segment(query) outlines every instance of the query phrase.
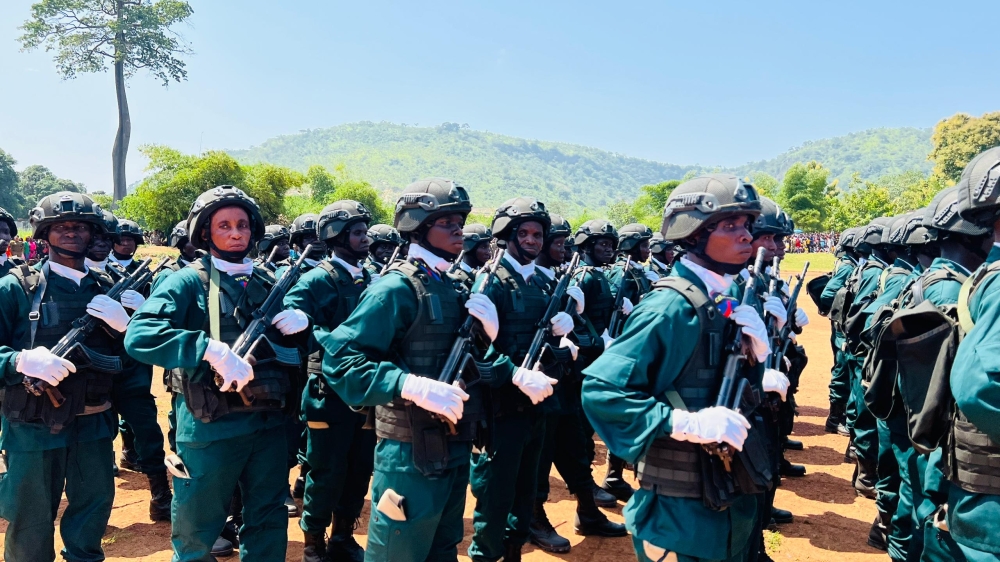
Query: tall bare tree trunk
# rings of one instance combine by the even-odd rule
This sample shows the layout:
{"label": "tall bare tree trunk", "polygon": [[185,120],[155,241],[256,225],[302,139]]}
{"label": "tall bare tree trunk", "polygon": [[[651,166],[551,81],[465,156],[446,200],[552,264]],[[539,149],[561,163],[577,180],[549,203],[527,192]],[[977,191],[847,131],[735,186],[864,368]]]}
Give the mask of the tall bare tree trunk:
{"label": "tall bare tree trunk", "polygon": [[[125,169],[126,159],[130,138],[131,124],[127,101],[124,71],[124,62],[119,50],[124,43],[124,33],[119,30],[117,34],[116,61],[114,65],[119,124],[112,153],[113,173],[113,201],[119,201],[127,195],[127,186]],[[124,8],[122,0],[116,0],[119,23],[122,19]]]}

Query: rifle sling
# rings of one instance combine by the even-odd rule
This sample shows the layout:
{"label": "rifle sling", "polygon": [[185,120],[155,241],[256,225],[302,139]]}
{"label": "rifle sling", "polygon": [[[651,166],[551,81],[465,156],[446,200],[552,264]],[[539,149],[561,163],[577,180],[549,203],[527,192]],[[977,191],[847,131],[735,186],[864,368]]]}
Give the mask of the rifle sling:
{"label": "rifle sling", "polygon": [[221,341],[220,334],[220,297],[219,293],[220,289],[220,277],[218,271],[210,261],[210,280],[208,300],[209,315],[210,337],[217,341]]}
{"label": "rifle sling", "polygon": [[33,349],[39,320],[40,320],[40,308],[47,286],[47,277],[50,269],[47,260],[40,269],[38,284],[33,297],[31,312],[29,313],[30,327],[30,340],[29,349]]}

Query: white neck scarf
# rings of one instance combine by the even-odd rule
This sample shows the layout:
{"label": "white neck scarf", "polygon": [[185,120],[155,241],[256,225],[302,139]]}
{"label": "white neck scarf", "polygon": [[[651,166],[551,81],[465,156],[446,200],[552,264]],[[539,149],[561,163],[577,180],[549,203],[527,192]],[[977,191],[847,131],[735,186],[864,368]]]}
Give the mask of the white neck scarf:
{"label": "white neck scarf", "polygon": [[[711,271],[693,262],[686,257],[682,257],[681,262],[689,269],[699,277],[712,294],[721,294],[727,292],[733,281],[733,276],[728,274],[721,275]],[[744,269],[741,274],[745,271]]]}
{"label": "white neck scarf", "polygon": [[363,278],[363,268],[352,264],[340,258],[334,254],[330,259],[334,262],[339,264],[347,270],[352,275],[354,279],[359,279]]}
{"label": "white neck scarf", "polygon": [[526,281],[528,281],[535,271],[535,266],[534,262],[530,262],[524,265],[519,264],[518,261],[505,252],[503,258],[508,267],[519,274]]}
{"label": "white neck scarf", "polygon": [[421,260],[434,269],[441,272],[446,272],[451,266],[450,262],[434,254],[415,243],[411,243],[408,250],[408,257],[414,259]]}
{"label": "white neck scarf", "polygon": [[253,262],[248,258],[244,258],[242,263],[231,263],[212,256],[211,258],[213,266],[220,271],[228,274],[232,276],[239,275],[248,275],[252,273],[254,266]]}
{"label": "white neck scarf", "polygon": [[80,286],[82,279],[86,277],[89,273],[89,269],[85,264],[83,272],[78,270],[58,264],[51,260],[47,261],[50,271],[73,282],[78,286]]}

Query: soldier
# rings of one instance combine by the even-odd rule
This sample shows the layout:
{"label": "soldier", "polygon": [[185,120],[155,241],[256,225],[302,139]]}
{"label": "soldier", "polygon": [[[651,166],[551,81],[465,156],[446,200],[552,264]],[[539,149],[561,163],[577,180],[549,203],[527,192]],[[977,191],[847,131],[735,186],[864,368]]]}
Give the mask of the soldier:
{"label": "soldier", "polygon": [[[307,213],[295,218],[289,230],[290,236],[290,243],[294,251],[290,258],[297,259],[308,246],[313,245],[313,251],[304,264],[306,271],[318,265],[319,261],[327,254],[327,250],[317,238],[317,224],[318,216],[313,213]],[[280,272],[276,276],[280,278]]]}
{"label": "soldier", "polygon": [[[831,343],[834,359],[829,387],[830,409],[825,425],[825,432],[849,436],[846,424],[846,409],[850,391],[849,373],[847,369],[848,357],[844,348],[845,339],[839,325],[831,319]],[[838,292],[843,288],[863,259],[855,250],[856,229],[847,229],[841,234],[833,276],[825,286],[819,299],[819,308],[822,315],[828,315]],[[845,462],[855,462],[851,459]]]}
{"label": "soldier", "polygon": [[476,274],[489,260],[492,252],[491,243],[493,234],[490,228],[480,224],[468,224],[463,227],[463,248],[462,259],[454,264],[449,274],[464,285],[468,290],[472,289]]}
{"label": "soldier", "polygon": [[23,262],[14,252],[9,259],[6,254],[12,239],[17,236],[17,225],[12,215],[4,209],[0,207],[0,278]]}
{"label": "soldier", "polygon": [[301,389],[294,384],[299,365],[292,358],[303,346],[310,320],[304,313],[290,308],[275,315],[266,336],[279,359],[259,361],[253,366],[230,349],[271,291],[275,281],[270,271],[255,267],[247,256],[264,233],[264,224],[256,202],[234,186],[219,186],[200,195],[193,205],[187,223],[193,244],[211,254],[164,279],[134,317],[125,341],[130,354],[138,360],[170,369],[180,369],[181,391],[175,398],[177,455],[168,459],[175,482],[172,540],[175,561],[206,560],[229,514],[231,501],[237,484],[243,492],[243,525],[239,535],[242,560],[280,560],[286,555],[288,510],[284,504],[288,494],[285,429],[286,411],[294,411]]}
{"label": "soldier", "polygon": [[266,268],[274,272],[280,267],[291,265],[288,261],[290,256],[290,232],[288,228],[282,225],[268,225],[265,229],[264,237],[257,245],[258,258],[254,261],[256,265]]}
{"label": "soldier", "polygon": [[[368,232],[369,244],[369,257],[365,266],[374,281],[380,274],[396,251],[404,242],[396,229],[388,225],[379,224],[371,227]],[[397,256],[404,253],[399,252]]]}
{"label": "soldier", "polygon": [[[750,226],[761,209],[754,192],[736,178],[719,174],[690,180],[677,187],[666,202],[662,231],[665,237],[679,242],[688,253],[675,264],[670,277],[660,281],[628,318],[621,336],[584,372],[583,406],[594,427],[612,452],[637,465],[641,485],[623,511],[639,560],[744,560],[758,505],[754,494],[736,492],[725,500],[706,494],[711,484],[702,484],[701,466],[719,466],[700,445],[721,443],[740,451],[754,431],[745,416],[727,408],[711,406],[722,379],[721,366],[726,363],[721,343],[724,332],[740,325],[755,357],[762,361],[769,351],[766,330],[757,311],[744,305],[731,309],[731,300],[725,297],[734,276],[752,256]],[[745,465],[733,463],[733,471]]]}
{"label": "soldier", "polygon": [[[170,246],[179,250],[180,255],[167,266],[170,270],[175,271],[192,263],[199,258],[199,252],[191,242],[187,230],[187,220],[182,220],[171,231],[168,242]],[[157,280],[162,276],[158,275]]]}
{"label": "soldier", "polygon": [[650,262],[647,271],[653,273],[659,278],[666,277],[669,273],[675,258],[674,252],[675,244],[671,241],[666,240],[660,232],[654,232],[649,242],[650,254]]}
{"label": "soldier", "polygon": [[[309,466],[305,476],[303,510],[300,526],[304,534],[303,562],[344,561],[359,561],[364,559],[364,551],[353,538],[352,532],[361,513],[371,477],[376,439],[374,431],[365,428],[366,415],[355,412],[325,384],[322,375],[323,350],[314,343],[308,361],[308,381],[302,397],[302,415],[307,425],[308,444],[302,467]],[[360,203],[348,199],[325,206],[317,220],[318,238],[333,252],[332,257],[304,275],[284,299],[286,307],[302,310],[311,318],[314,333],[330,333],[355,310],[362,294],[371,282],[371,276],[363,267],[365,257],[369,255],[369,245],[371,213]],[[324,535],[333,520],[334,526],[328,545]]]}
{"label": "soldier", "polygon": [[139,246],[144,243],[144,237],[142,229],[133,221],[123,219],[118,221],[118,232],[112,236],[114,245],[111,257],[120,267],[130,274],[138,268],[140,262],[134,261],[134,256]]}
{"label": "soldier", "polygon": [[[122,305],[105,294],[113,282],[105,275],[85,267],[84,260],[94,232],[107,234],[99,205],[82,193],[60,192],[43,198],[30,214],[34,238],[49,242],[49,260],[33,269],[23,265],[0,280],[0,366],[5,374],[0,449],[4,451],[5,473],[0,480],[0,516],[8,521],[4,551],[6,561],[49,561],[54,559],[54,526],[64,490],[68,503],[61,516],[60,531],[64,545],[61,555],[68,560],[103,560],[104,556],[101,541],[112,510],[114,487],[111,458],[115,424],[111,400],[112,378],[125,354],[120,338],[130,320]],[[80,362],[81,356],[73,355],[79,366],[49,350],[73,328],[73,321],[90,315],[101,322],[82,342],[89,357],[103,367],[99,370]]]}
{"label": "soldier", "polygon": [[[480,391],[491,373],[481,361],[488,345],[498,336],[497,310],[486,295],[468,294],[445,274],[463,248],[462,226],[472,206],[465,189],[450,180],[437,178],[414,182],[405,188],[396,205],[395,228],[410,241],[407,260],[391,264],[386,274],[366,291],[357,309],[331,333],[314,334],[325,352],[322,380],[349,405],[375,407],[376,445],[366,560],[396,562],[456,559],[464,528],[463,517],[473,444],[485,418]],[[482,369],[466,361],[462,376],[465,387],[438,380],[460,329],[469,315],[473,316],[471,353]],[[442,419],[455,426],[451,431]]]}

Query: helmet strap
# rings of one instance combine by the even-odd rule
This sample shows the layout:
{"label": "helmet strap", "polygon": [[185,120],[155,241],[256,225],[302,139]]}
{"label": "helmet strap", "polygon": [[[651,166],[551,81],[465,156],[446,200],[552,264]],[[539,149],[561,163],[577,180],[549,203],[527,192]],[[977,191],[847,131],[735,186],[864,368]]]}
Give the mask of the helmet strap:
{"label": "helmet strap", "polygon": [[217,247],[211,237],[209,236],[208,240],[209,248],[213,251],[224,261],[232,263],[242,263],[243,261],[250,252],[252,244],[248,244],[245,250],[241,251],[229,251],[223,250]]}
{"label": "helmet strap", "polygon": [[523,260],[527,260],[529,263],[537,258],[537,254],[533,256],[528,253],[518,240],[516,231],[511,233],[507,241],[507,244],[516,248],[518,257]]}
{"label": "helmet strap", "polygon": [[714,224],[712,227],[706,228],[699,232],[697,236],[697,243],[687,251],[696,256],[707,265],[707,269],[722,274],[736,275],[747,266],[743,263],[735,264],[719,262],[708,255],[706,249],[709,238],[714,228]]}
{"label": "helmet strap", "polygon": [[53,244],[49,243],[49,247],[51,251],[53,251],[62,256],[71,259],[84,259],[87,255],[87,251],[82,252],[78,252],[70,250],[57,246]]}
{"label": "helmet strap", "polygon": [[418,244],[422,247],[430,252],[434,255],[453,263],[458,257],[459,254],[455,254],[441,249],[434,246],[428,241],[426,236],[430,226],[425,224],[413,233],[419,236]]}
{"label": "helmet strap", "polygon": [[364,259],[368,256],[368,251],[359,252],[350,247],[349,232],[340,232],[340,235],[326,241],[327,244],[335,248],[339,248],[340,249],[356,261],[360,261]]}

